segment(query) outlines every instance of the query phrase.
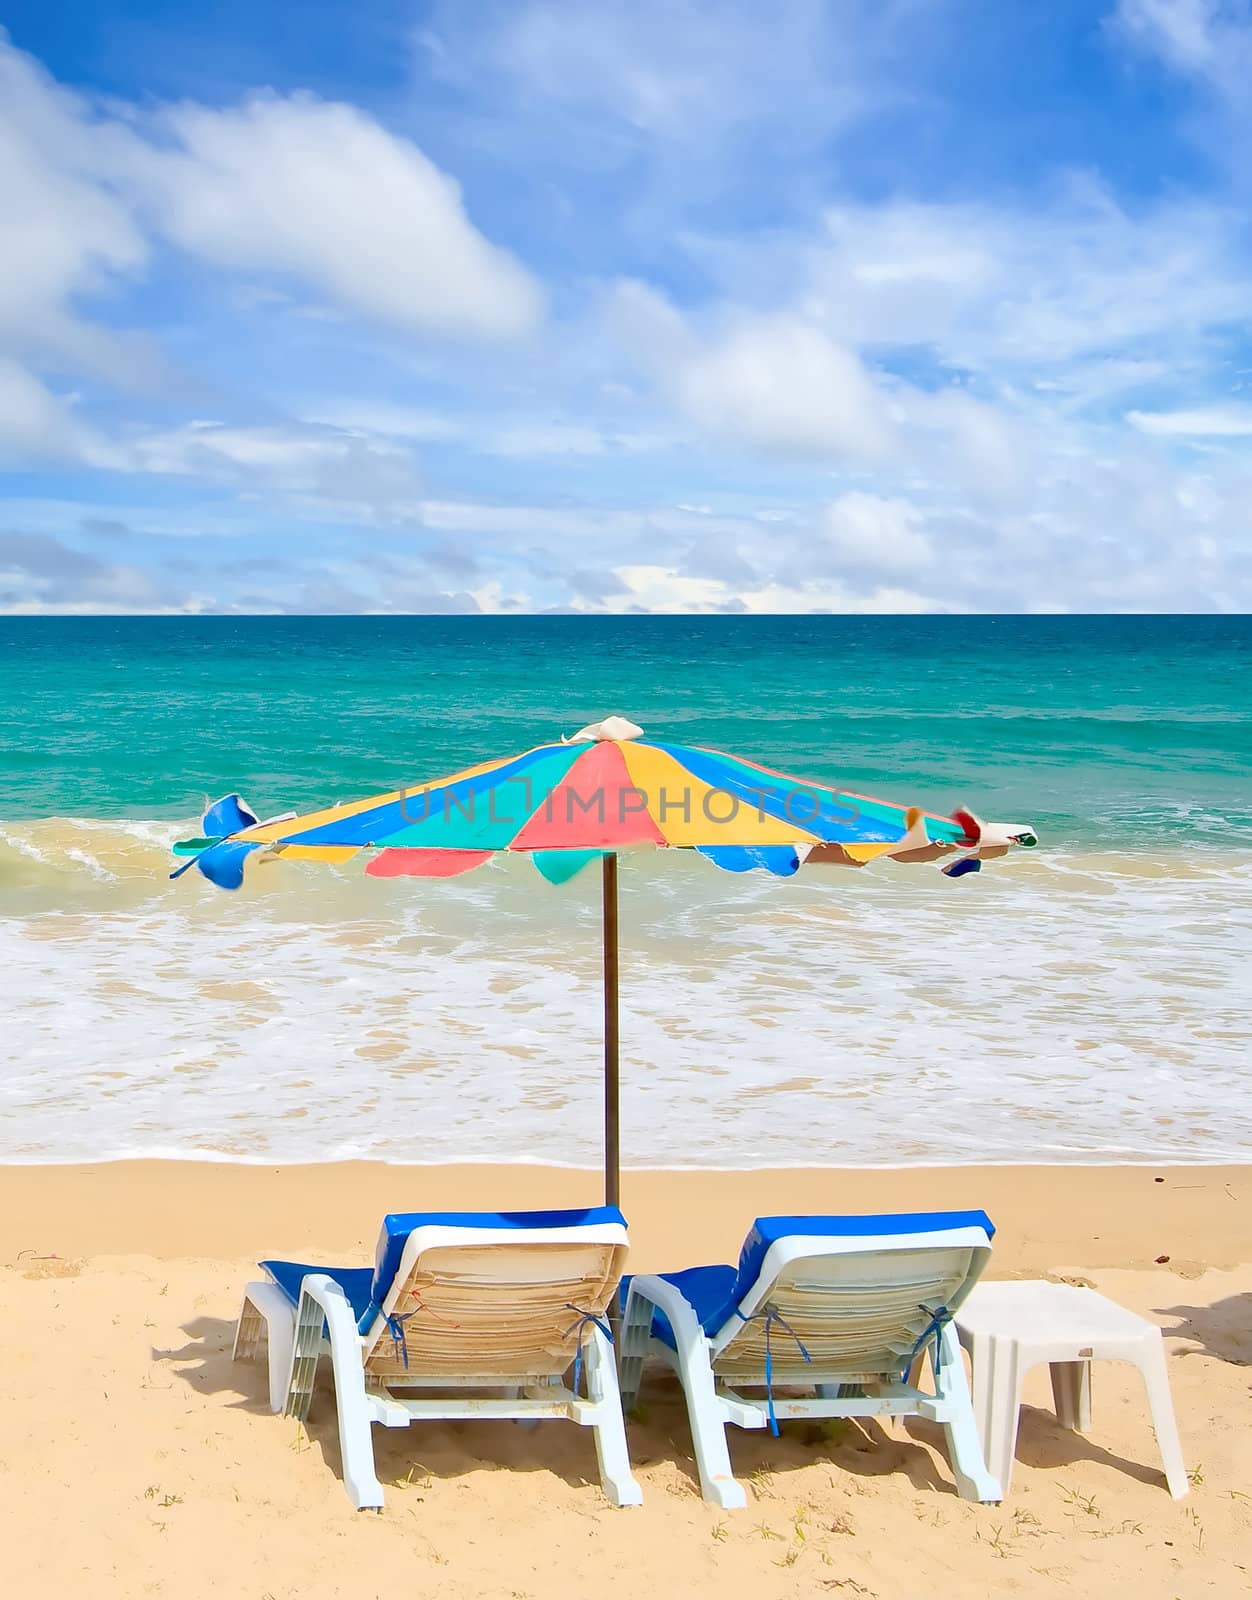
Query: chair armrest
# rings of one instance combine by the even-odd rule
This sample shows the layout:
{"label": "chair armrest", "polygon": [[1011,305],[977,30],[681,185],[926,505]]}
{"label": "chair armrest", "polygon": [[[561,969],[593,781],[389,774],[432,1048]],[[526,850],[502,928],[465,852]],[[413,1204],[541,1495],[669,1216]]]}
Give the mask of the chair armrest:
{"label": "chair armrest", "polygon": [[679,1289],[659,1276],[640,1274],[631,1278],[624,1318],[625,1326],[634,1326],[638,1312],[631,1316],[636,1300],[649,1308],[646,1320],[650,1330],[652,1308],[663,1312],[670,1324],[679,1353],[707,1342],[706,1336],[693,1308]]}

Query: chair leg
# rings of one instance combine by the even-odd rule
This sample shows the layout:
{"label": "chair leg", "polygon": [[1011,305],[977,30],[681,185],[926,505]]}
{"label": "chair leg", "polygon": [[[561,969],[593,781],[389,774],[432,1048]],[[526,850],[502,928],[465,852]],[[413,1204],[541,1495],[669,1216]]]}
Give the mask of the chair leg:
{"label": "chair leg", "polygon": [[325,1319],[321,1304],[303,1291],[293,1321],[283,1407],[283,1414],[303,1422],[307,1420],[316,1381],[318,1364],[322,1349],[322,1331]]}
{"label": "chair leg", "polygon": [[376,1475],[373,1451],[371,1411],[366,1391],[360,1341],[355,1319],[340,1286],[327,1276],[310,1274],[303,1282],[296,1322],[296,1343],[287,1408],[289,1414],[306,1415],[312,1378],[305,1378],[305,1368],[316,1365],[316,1350],[323,1318],[330,1342],[343,1476],[348,1495],[356,1509],[381,1509],[384,1503],[383,1488]]}
{"label": "chair leg", "polygon": [[1190,1485],[1183,1458],[1171,1395],[1163,1339],[1157,1330],[1154,1335],[1145,1339],[1138,1354],[1132,1357],[1139,1369],[1146,1389],[1153,1426],[1169,1490],[1175,1500],[1188,1494]]}
{"label": "chair leg", "polygon": [[276,1319],[268,1324],[267,1335],[269,1396],[270,1410],[279,1415],[284,1409],[287,1386],[291,1366],[294,1335],[294,1320],[288,1315],[280,1321]]}
{"label": "chair leg", "polygon": [[738,1509],[746,1506],[746,1494],[741,1484],[734,1478],[726,1436],[727,1425],[716,1391],[715,1379],[709,1359],[707,1343],[679,1341],[679,1374],[686,1401],[703,1498],[725,1509]]}
{"label": "chair leg", "polygon": [[363,1371],[359,1359],[354,1367],[349,1367],[345,1373],[335,1372],[335,1389],[343,1478],[350,1499],[357,1509],[381,1509],[384,1502],[383,1488],[376,1475],[372,1437],[372,1426],[364,1383]]}
{"label": "chair leg", "polygon": [[621,1402],[624,1412],[629,1413],[637,1403],[645,1360],[651,1335],[651,1327],[654,1309],[651,1302],[632,1290],[627,1295],[627,1302],[619,1330],[619,1351],[618,1370]]}
{"label": "chair leg", "polygon": [[1003,1494],[1000,1482],[988,1468],[978,1433],[970,1390],[966,1377],[961,1348],[954,1328],[949,1324],[942,1331],[941,1388],[939,1395],[943,1410],[943,1425],[951,1464],[958,1492],[962,1498],[986,1503],[1001,1501]]}
{"label": "chair leg", "polygon": [[270,1409],[277,1414],[285,1408],[295,1332],[295,1314],[290,1302],[273,1284],[259,1282],[246,1285],[242,1301],[233,1354],[235,1359],[254,1357],[264,1333],[267,1353],[269,1398]]}
{"label": "chair leg", "polygon": [[[928,1355],[924,1352],[920,1352],[913,1358],[903,1380],[910,1388],[920,1389],[923,1370],[928,1363]],[[896,1414],[880,1419],[881,1424],[891,1435],[899,1435],[905,1431],[906,1414]],[[860,1386],[852,1385],[835,1385],[830,1396],[825,1395],[821,1387],[817,1391],[822,1398],[840,1398],[845,1392],[856,1394]]]}
{"label": "chair leg", "polygon": [[265,1319],[245,1288],[238,1317],[231,1358],[236,1361],[254,1358],[262,1336],[266,1331]]}
{"label": "chair leg", "polygon": [[1091,1362],[1087,1360],[1059,1361],[1050,1363],[1050,1374],[1055,1413],[1061,1426],[1074,1431],[1087,1432],[1091,1424]]}
{"label": "chair leg", "polygon": [[972,1394],[973,1412],[987,1469],[999,1485],[1001,1499],[1007,1498],[1012,1475],[1018,1426],[1022,1374],[1017,1343],[1012,1339],[975,1335],[970,1346],[973,1383]]}
{"label": "chair leg", "polygon": [[611,1504],[621,1507],[642,1504],[642,1491],[631,1471],[621,1398],[612,1347],[599,1328],[592,1327],[586,1350],[586,1365],[588,1389],[597,1416],[592,1424],[602,1487]]}

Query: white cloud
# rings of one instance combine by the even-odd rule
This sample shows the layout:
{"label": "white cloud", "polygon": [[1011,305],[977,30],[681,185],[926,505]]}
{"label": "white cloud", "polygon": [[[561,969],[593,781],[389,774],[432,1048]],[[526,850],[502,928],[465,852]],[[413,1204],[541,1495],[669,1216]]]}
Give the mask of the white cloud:
{"label": "white cloud", "polygon": [[637,564],[620,566],[612,572],[618,586],[606,609],[615,610],[630,609],[670,612],[703,612],[724,610],[738,597],[720,580],[659,565]]}
{"label": "white cloud", "polygon": [[710,434],[749,446],[760,454],[861,468],[883,468],[937,457],[950,469],[957,464],[961,485],[980,497],[1018,490],[1023,476],[1023,446],[1014,420],[987,402],[951,385],[930,390],[906,381],[887,367],[877,367],[815,322],[789,310],[755,313],[733,306],[706,320],[710,328],[703,336],[692,329],[676,309],[646,284],[618,284],[609,309],[627,349],[657,374],[660,384],[684,414]]}
{"label": "white cloud", "polygon": [[1201,80],[1220,93],[1245,102],[1252,59],[1252,10],[1244,0],[1120,0],[1112,22],[1127,38],[1158,56],[1173,69]]}
{"label": "white cloud", "polygon": [[771,509],[761,515],[711,512],[708,508],[645,502],[632,506],[589,504],[496,504],[479,502],[425,500],[420,507],[420,522],[426,529],[460,535],[477,535],[482,543],[515,541],[529,553],[539,551],[568,561],[573,553],[581,564],[595,562],[604,567],[625,560],[630,552],[698,548],[723,556],[742,542],[760,546],[774,541],[781,525],[789,524],[795,515]]}
{"label": "white cloud", "polygon": [[1027,460],[1029,449],[1019,417],[954,387],[927,392],[907,386],[897,386],[895,409],[902,420],[913,428],[915,458],[919,466],[938,467],[949,483],[975,500],[992,499],[1007,500],[1022,493],[1028,482]]}
{"label": "white cloud", "polygon": [[1072,181],[1044,203],[1030,207],[896,201],[880,205],[846,205],[827,211],[821,236],[797,244],[803,310],[832,335],[863,348],[925,346],[954,367],[989,373],[1014,372],[1032,380],[1059,366],[1095,356],[1141,357],[1149,340],[1155,357],[1172,348],[1194,360],[1196,334],[1225,321],[1243,321],[1252,293],[1252,279],[1240,241],[1243,222],[1239,212],[1211,202],[1170,200],[1131,215],[1097,182]]}
{"label": "white cloud", "polygon": [[156,226],[187,251],[229,269],[286,274],[352,310],[406,330],[492,337],[516,336],[534,326],[542,312],[539,288],[513,256],[489,242],[469,221],[458,185],[410,142],[390,133],[357,108],[301,94],[285,98],[268,95],[222,111],[192,104],[168,108],[158,120],[174,145],[149,145],[137,156],[134,175]]}
{"label": "white cloud", "polygon": [[847,563],[852,570],[887,571],[901,573],[928,566],[933,558],[933,552],[916,507],[906,500],[878,496],[861,491],[850,491],[836,498],[826,509],[823,520],[826,548],[841,562]]}
{"label": "white cloud", "polygon": [[514,7],[511,22],[494,37],[499,63],[537,94],[605,113],[642,132],[669,141],[708,143],[737,128],[769,123],[785,125],[800,106],[828,131],[853,115],[866,99],[850,60],[855,38],[854,26],[838,27],[825,6],[807,0],[783,0],[766,10],[722,0],[637,0],[628,7],[589,6],[579,0],[542,0]]}
{"label": "white cloud", "polygon": [[350,401],[332,399],[318,404],[306,418],[309,423],[370,435],[424,442],[434,442],[457,439],[463,436],[464,426],[439,412],[366,399]]}
{"label": "white cloud", "polygon": [[389,434],[403,411],[401,434],[412,434],[414,409],[396,408],[379,432],[292,424],[163,427],[92,423],[99,391],[77,404],[58,397],[61,375],[84,376],[122,388],[161,378],[167,394],[194,389],[194,379],[163,369],[147,340],[91,319],[103,298],[133,289],[150,264],[159,231],[217,266],[282,275],[354,312],[413,332],[506,337],[526,331],[542,311],[538,288],[513,257],[489,243],[468,221],[458,188],[411,143],[389,133],[363,111],[303,96],[258,98],[234,108],[99,105],[58,85],[0,32],[0,449],[6,462],[70,461],[96,468],[203,478],[375,509],[415,503],[418,489],[412,458]]}
{"label": "white cloud", "polygon": [[336,401],[319,404],[307,420],[379,441],[400,440],[439,444],[450,443],[473,453],[505,459],[526,460],[552,456],[607,457],[644,453],[669,447],[673,440],[657,431],[645,432],[564,417],[522,422],[480,411],[461,418],[367,401]]}
{"label": "white cloud", "polygon": [[445,81],[476,88],[483,107],[475,127],[480,138],[499,121],[499,155],[505,162],[557,149],[566,168],[601,171],[644,160],[647,184],[668,194],[711,192],[735,181],[736,154],[758,155],[763,147],[793,155],[815,148],[891,95],[890,80],[874,68],[905,21],[920,26],[912,0],[777,0],[767,7],[754,0],[634,0],[629,4],[591,4],[576,0],[485,0],[473,8],[444,0],[415,35],[426,66]]}
{"label": "white cloud", "polygon": [[[0,615],[122,613],[148,614],[261,612],[266,613],[473,613],[483,608],[473,592],[448,588],[437,566],[393,547],[373,548],[359,557],[327,557],[311,562],[294,559],[253,560],[244,555],[229,563],[180,554],[169,566],[147,570],[125,556],[130,532],[120,524],[103,540],[105,551],[85,550],[58,537],[34,532],[14,533],[0,530]],[[517,600],[486,581],[481,592],[495,603],[485,609],[516,610]]]}
{"label": "white cloud", "polygon": [[114,458],[104,445],[74,417],[69,407],[38,378],[18,364],[0,354],[0,464],[63,460],[102,465],[114,465]]}
{"label": "white cloud", "polygon": [[599,457],[643,453],[659,447],[665,442],[655,434],[632,432],[594,424],[554,421],[520,425],[504,425],[495,430],[486,428],[473,447],[484,453],[506,458],[527,459],[551,456]]}
{"label": "white cloud", "polygon": [[697,423],[770,452],[879,462],[891,451],[894,434],[883,397],[857,356],[814,327],[788,315],[781,314],[740,320],[720,339],[692,351],[671,376],[679,404]]}
{"label": "white cloud", "polygon": [[[985,547],[1006,546],[997,581],[988,566],[975,577],[1011,606],[1031,591],[1015,542],[1039,542],[1028,521],[1035,513],[1094,541],[1113,538],[1147,566],[1169,564],[1164,546],[1136,545],[1136,522],[1160,542],[1181,513],[1177,472],[1164,455],[1164,435],[1187,432],[1232,440],[1243,435],[1242,411],[1227,399],[1243,363],[1252,279],[1239,211],[1212,201],[1168,199],[1130,212],[1099,185],[1084,179],[1057,188],[1035,206],[895,201],[838,207],[814,231],[699,243],[699,259],[721,294],[714,307],[681,313],[644,285],[619,288],[613,307],[629,350],[649,360],[676,404],[706,428],[767,454],[805,456],[853,478],[857,489],[891,501],[915,494],[982,531]],[[841,407],[812,401],[811,352],[840,351],[863,396],[855,407],[880,455],[845,430]],[[1088,576],[1067,548],[1041,580],[1082,605],[1090,593],[1115,606],[1115,575]],[[1197,605],[1216,603],[1224,593],[1195,570],[1184,585]],[[1183,383],[1198,403],[1177,415],[1159,402]],[[1169,604],[1177,575],[1158,584],[1159,604]],[[1239,498],[1224,488],[1218,493],[1228,521]],[[691,393],[689,373],[709,372],[706,390]],[[761,348],[760,367],[737,357]],[[803,335],[771,337],[780,327]]]}
{"label": "white cloud", "polygon": [[1163,436],[1197,436],[1227,438],[1252,437],[1252,406],[1213,406],[1195,409],[1157,412],[1132,410],[1127,413],[1127,421],[1142,433]]}
{"label": "white cloud", "polygon": [[573,508],[428,500],[421,505],[422,524],[437,531],[533,539],[541,542],[573,540],[601,531],[606,524],[638,526],[639,515],[623,514],[621,519]]}
{"label": "white cloud", "polygon": [[0,614],[50,613],[141,612],[202,609],[207,602],[187,596],[174,599],[150,574],[131,564],[106,561],[74,549],[55,537],[0,532]]}
{"label": "white cloud", "polygon": [[128,465],[144,472],[223,480],[251,487],[262,485],[328,503],[414,512],[419,486],[413,460],[404,446],[329,428],[233,426],[212,422],[197,422],[169,431],[140,434],[130,442]]}
{"label": "white cloud", "polygon": [[1247,186],[1246,143],[1252,128],[1252,98],[1248,95],[1252,77],[1252,7],[1244,0],[1120,0],[1111,21],[1112,33],[1195,85],[1206,114],[1194,121],[1192,129],[1216,160],[1227,165],[1239,186]]}
{"label": "white cloud", "polygon": [[135,281],[149,265],[153,234],[162,233],[194,256],[231,271],[282,276],[350,311],[413,333],[491,338],[516,336],[534,327],[543,311],[539,286],[511,254],[488,241],[468,218],[459,187],[411,142],[390,132],[362,110],[304,94],[259,96],[236,107],[96,105],[60,85],[0,32],[0,351],[23,352],[55,368],[100,373],[116,384],[152,379],[159,367],[148,343],[89,319],[82,307]]}
{"label": "white cloud", "polygon": [[148,356],[135,344],[82,317],[81,302],[110,292],[122,279],[143,269],[148,247],[130,212],[98,178],[98,124],[81,98],[58,87],[35,61],[12,48],[0,28],[0,351],[43,361],[59,369],[89,370],[121,380]]}
{"label": "white cloud", "polygon": [[733,310],[705,338],[696,333],[665,297],[645,284],[629,281],[616,285],[608,310],[623,343],[635,359],[651,369],[680,409],[703,428],[769,453],[822,459],[879,461],[890,452],[894,432],[887,403],[858,357],[810,324],[786,312],[758,315]]}
{"label": "white cloud", "polygon": [[1218,52],[1218,34],[1230,31],[1220,20],[1223,7],[1215,0],[1119,0],[1114,19],[1132,38],[1159,53],[1173,65],[1184,70],[1206,72],[1215,68]]}
{"label": "white cloud", "polygon": [[598,605],[584,605],[579,609],[706,614],[713,613],[800,614],[825,611],[855,614],[922,613],[947,609],[932,599],[909,589],[882,586],[863,592],[839,581],[819,580],[785,583],[770,580],[746,586],[661,565],[636,564],[618,567],[611,573],[616,585],[608,587]]}

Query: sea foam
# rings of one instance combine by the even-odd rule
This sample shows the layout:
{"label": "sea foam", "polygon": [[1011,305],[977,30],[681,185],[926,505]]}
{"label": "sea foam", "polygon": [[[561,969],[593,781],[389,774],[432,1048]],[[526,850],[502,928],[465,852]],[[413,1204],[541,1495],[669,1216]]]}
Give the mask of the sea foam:
{"label": "sea foam", "polygon": [[[761,1165],[1245,1160],[1250,1145],[1245,977],[1252,950],[1252,854],[1043,851],[990,864],[980,876],[954,884],[930,868],[812,869],[791,881],[726,876],[684,851],[627,855],[622,864],[623,1147],[628,1165],[737,1168]],[[0,835],[0,959],[5,975],[0,1161],[89,1161],[141,1155],[284,1162],[370,1157],[399,1162],[530,1160],[593,1166],[599,1158],[601,1013],[598,882],[594,871],[554,889],[521,860],[497,861],[454,883],[368,880],[357,861],[337,870],[286,862],[263,864],[238,896],[215,892],[193,873],[170,885],[168,843],[194,823],[54,819],[6,824]]]}

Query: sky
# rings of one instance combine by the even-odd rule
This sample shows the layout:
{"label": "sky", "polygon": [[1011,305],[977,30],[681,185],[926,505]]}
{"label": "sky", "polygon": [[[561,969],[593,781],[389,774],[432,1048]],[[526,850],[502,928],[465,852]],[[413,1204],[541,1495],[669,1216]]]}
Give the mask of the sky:
{"label": "sky", "polygon": [[298,9],[243,0],[0,0],[0,612],[752,612],[815,613],[1245,611],[1252,606],[1252,95],[1252,0],[527,0],[304,0]]}

